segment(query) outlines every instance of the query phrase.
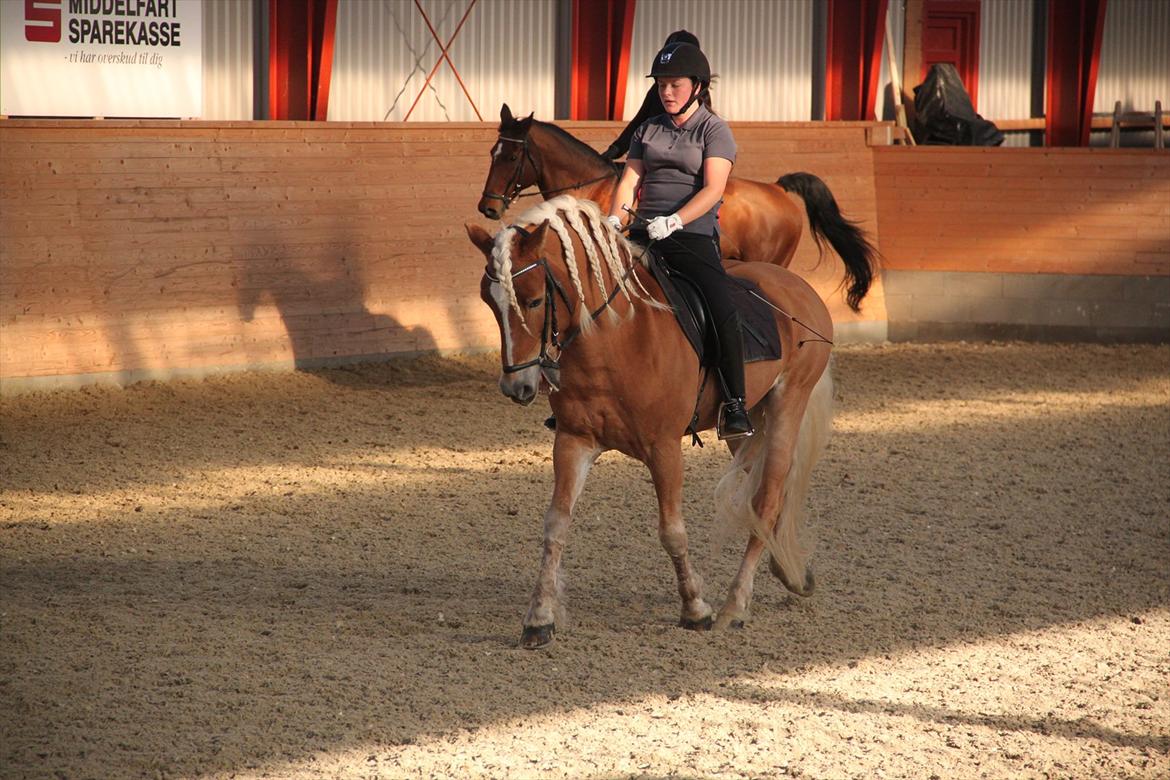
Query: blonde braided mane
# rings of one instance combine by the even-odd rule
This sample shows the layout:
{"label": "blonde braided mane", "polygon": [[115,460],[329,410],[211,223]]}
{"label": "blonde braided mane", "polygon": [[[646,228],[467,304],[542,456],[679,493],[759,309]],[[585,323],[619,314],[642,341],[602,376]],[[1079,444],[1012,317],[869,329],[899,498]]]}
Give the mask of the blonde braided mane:
{"label": "blonde braided mane", "polygon": [[[562,248],[563,260],[582,313],[580,326],[583,337],[594,328],[593,317],[586,305],[585,284],[570,231],[576,233],[585,251],[585,274],[603,298],[608,298],[610,291],[604,278],[607,271],[613,285],[631,303],[640,300],[654,307],[663,306],[651,298],[635,273],[626,274],[634,264],[646,262],[640,249],[632,245],[604,220],[596,203],[569,195],[561,195],[532,207],[519,216],[516,224],[537,225],[547,219],[551,230],[558,236]],[[512,250],[519,231],[515,226],[509,226],[497,233],[492,253],[494,271],[507,296],[510,307],[519,315],[522,326],[529,332],[512,280],[513,268]],[[603,308],[611,320],[617,317],[611,306]],[[636,307],[631,306],[629,316],[633,316]]]}

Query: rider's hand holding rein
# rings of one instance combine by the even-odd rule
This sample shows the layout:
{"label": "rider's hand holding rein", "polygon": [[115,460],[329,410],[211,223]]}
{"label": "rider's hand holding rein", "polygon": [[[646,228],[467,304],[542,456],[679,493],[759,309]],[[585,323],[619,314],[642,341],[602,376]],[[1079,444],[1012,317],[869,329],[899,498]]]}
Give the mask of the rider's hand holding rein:
{"label": "rider's hand holding rein", "polygon": [[[721,200],[733,165],[731,161],[720,157],[709,157],[703,161],[703,176],[704,186],[689,199],[676,213],[684,226],[697,217],[706,213]],[[642,160],[627,160],[624,172],[616,187],[615,194],[609,216],[621,221],[624,207],[633,208],[634,194],[641,180],[644,170],[644,166]],[[696,103],[691,110],[692,114],[697,107]]]}
{"label": "rider's hand holding rein", "polygon": [[680,217],[676,213],[668,216],[659,216],[650,220],[647,226],[647,233],[650,239],[656,241],[661,240],[682,229],[683,225]]}

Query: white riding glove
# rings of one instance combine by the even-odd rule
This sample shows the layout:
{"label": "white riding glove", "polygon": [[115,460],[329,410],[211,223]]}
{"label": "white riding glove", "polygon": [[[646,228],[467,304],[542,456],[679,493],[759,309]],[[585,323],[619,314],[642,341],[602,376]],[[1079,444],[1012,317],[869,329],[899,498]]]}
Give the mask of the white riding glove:
{"label": "white riding glove", "polygon": [[615,231],[620,232],[622,228],[622,223],[620,218],[615,215],[608,215],[605,220]]}
{"label": "white riding glove", "polygon": [[647,228],[647,233],[650,239],[656,241],[664,239],[673,233],[682,229],[683,225],[680,217],[676,213],[668,216],[662,216],[656,217],[649,221]]}

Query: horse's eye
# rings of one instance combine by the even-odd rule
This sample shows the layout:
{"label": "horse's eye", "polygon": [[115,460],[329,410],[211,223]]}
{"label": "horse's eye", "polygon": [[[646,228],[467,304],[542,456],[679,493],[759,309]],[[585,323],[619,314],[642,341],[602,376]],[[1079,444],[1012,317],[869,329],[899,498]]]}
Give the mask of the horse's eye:
{"label": "horse's eye", "polygon": [[513,153],[510,157],[510,161],[516,161],[518,158],[518,154]]}
{"label": "horse's eye", "polygon": [[527,308],[532,309],[538,308],[542,305],[544,301],[541,297],[537,299],[534,299],[527,302]]}

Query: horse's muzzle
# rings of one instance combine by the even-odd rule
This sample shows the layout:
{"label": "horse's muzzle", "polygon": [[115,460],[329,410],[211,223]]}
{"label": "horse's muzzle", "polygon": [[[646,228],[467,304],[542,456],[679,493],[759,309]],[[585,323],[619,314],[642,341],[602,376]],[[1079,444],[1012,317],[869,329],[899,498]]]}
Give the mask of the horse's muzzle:
{"label": "horse's muzzle", "polygon": [[502,216],[502,210],[493,199],[489,199],[485,197],[481,199],[478,205],[478,211],[484,216],[493,220],[499,220]]}
{"label": "horse's muzzle", "polygon": [[538,393],[539,371],[527,370],[513,374],[504,374],[499,381],[499,386],[502,393],[516,403],[527,406],[534,402]]}

